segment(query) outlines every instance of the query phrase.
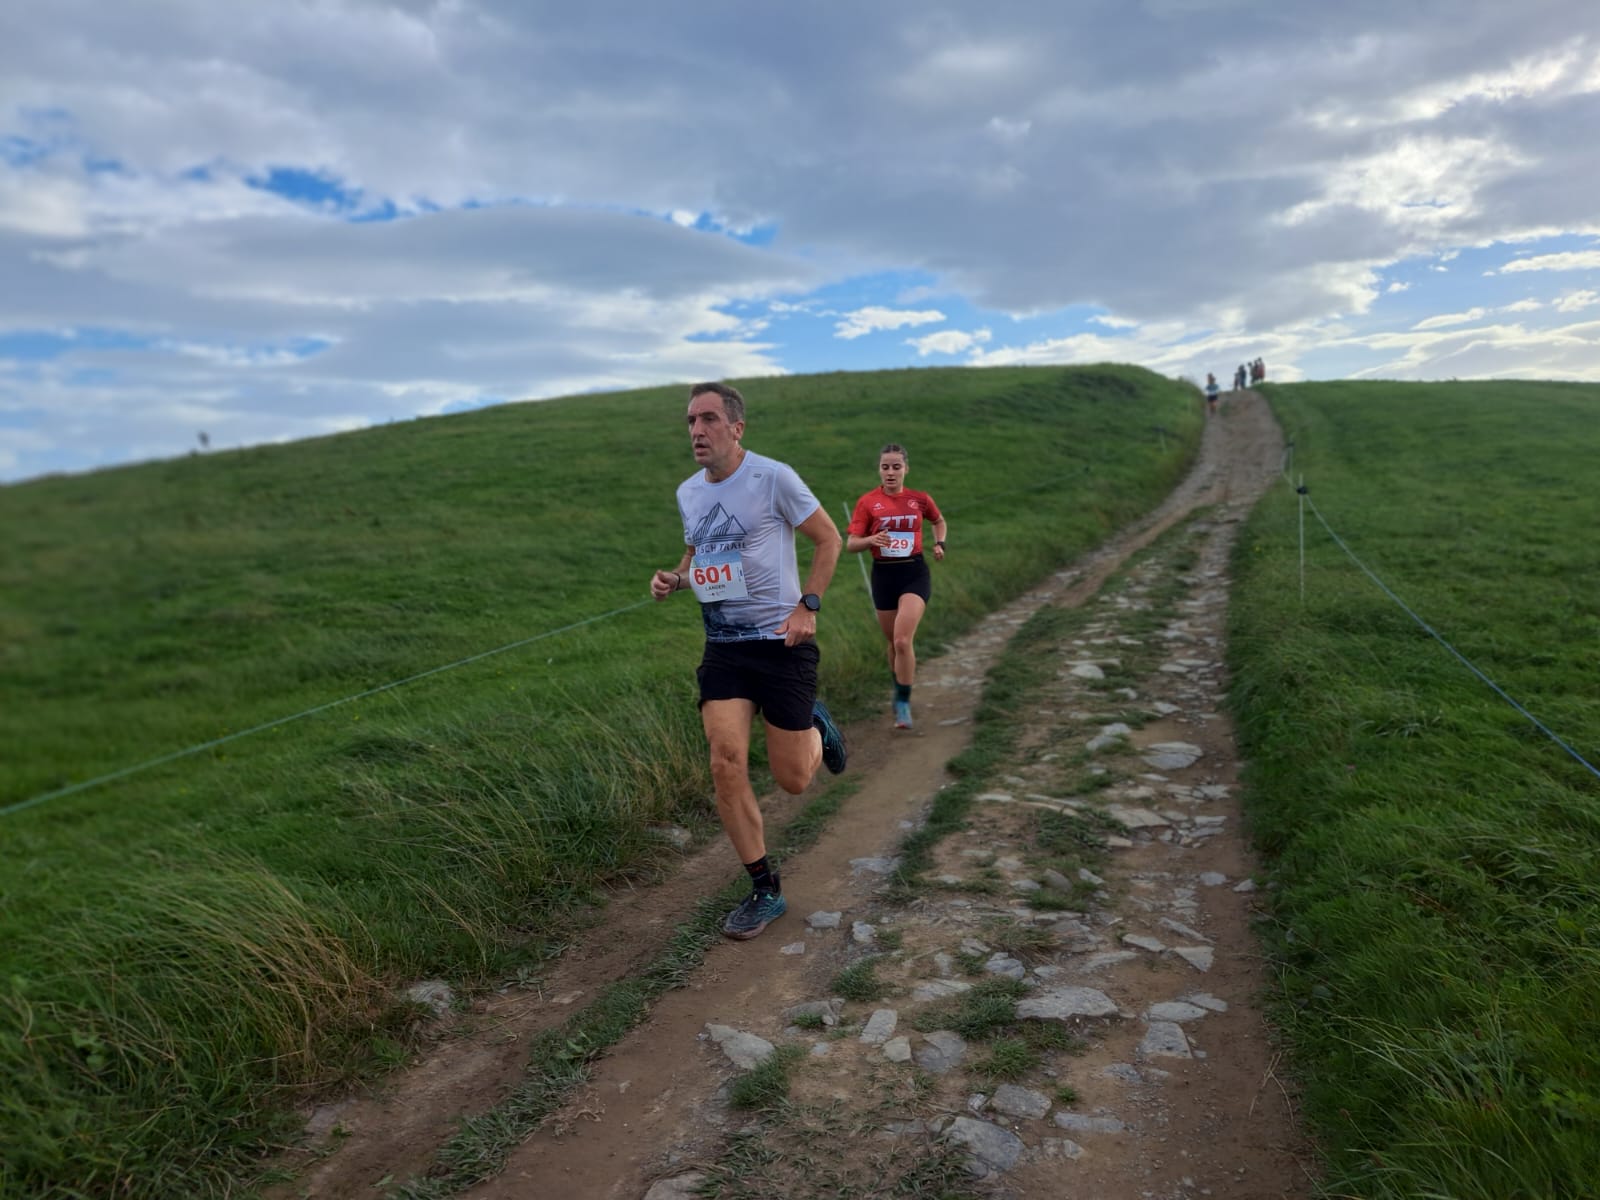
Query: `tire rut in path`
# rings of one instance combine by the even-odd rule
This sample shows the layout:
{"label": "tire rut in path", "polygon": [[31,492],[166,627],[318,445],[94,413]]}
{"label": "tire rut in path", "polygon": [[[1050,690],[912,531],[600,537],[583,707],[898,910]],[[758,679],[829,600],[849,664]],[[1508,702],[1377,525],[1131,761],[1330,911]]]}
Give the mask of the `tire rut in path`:
{"label": "tire rut in path", "polygon": [[[636,1200],[658,1180],[716,1161],[729,1132],[743,1121],[718,1100],[729,1064],[703,1034],[711,1022],[782,1040],[783,1009],[827,995],[827,981],[850,956],[851,923],[881,913],[872,858],[889,856],[947,778],[943,765],[965,746],[982,678],[1012,633],[1040,606],[1076,607],[1093,598],[1113,570],[1197,508],[1216,505],[1190,605],[1205,670],[1138,682],[1142,698],[1188,691],[1169,720],[1134,732],[1135,747],[1184,740],[1203,749],[1203,767],[1169,770],[1165,776],[1192,798],[1198,785],[1215,789],[1206,824],[1131,834],[1107,886],[1135,897],[1094,918],[1141,936],[1164,914],[1200,939],[1167,933],[1163,942],[1211,948],[1213,962],[1205,974],[1170,953],[1148,963],[1118,964],[1099,983],[1121,1009],[1080,1067],[1131,1067],[1123,1135],[1089,1132],[982,1111],[975,1119],[1021,1131],[1029,1152],[994,1182],[1004,1194],[1050,1196],[1068,1179],[1103,1198],[1217,1195],[1236,1197],[1307,1195],[1300,1140],[1288,1093],[1273,1085],[1275,1057],[1256,1003],[1265,981],[1249,925],[1249,896],[1223,886],[1191,886],[1199,876],[1248,879],[1251,858],[1239,832],[1231,729],[1220,714],[1227,553],[1238,523],[1280,470],[1282,438],[1260,396],[1243,392],[1208,423],[1196,468],[1156,511],[1038,589],[994,614],[923,671],[917,690],[918,729],[912,737],[879,729],[852,730],[868,778],[815,846],[785,865],[789,915],[751,943],[715,945],[689,986],[660,998],[648,1019],[600,1061],[583,1093],[511,1155],[502,1173],[463,1194],[476,1200],[550,1195],[569,1200]],[[1146,1043],[1148,1005],[1225,991],[1229,1010],[1208,1015],[1203,1034],[1185,1024],[1190,1057],[1166,1057]],[[843,912],[841,929],[821,933],[807,928],[806,916],[819,911]],[[903,912],[889,918],[905,932],[920,918]],[[1111,1094],[1097,1083],[1084,1093],[1092,1104]],[[1202,1043],[1218,1051],[1207,1058],[1193,1055]]]}

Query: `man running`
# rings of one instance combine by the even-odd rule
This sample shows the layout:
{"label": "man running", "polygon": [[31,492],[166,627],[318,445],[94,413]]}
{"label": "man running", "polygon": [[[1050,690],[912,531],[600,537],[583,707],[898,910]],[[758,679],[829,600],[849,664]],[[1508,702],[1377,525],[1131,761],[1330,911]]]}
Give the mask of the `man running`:
{"label": "man running", "polygon": [[[726,917],[722,931],[731,938],[751,939],[787,910],[778,874],[767,858],[763,820],[748,775],[748,750],[755,713],[763,715],[769,768],[780,788],[797,795],[811,783],[820,762],[836,775],[845,768],[848,748],[825,706],[815,698],[819,652],[815,642],[816,616],[840,555],[841,539],[836,527],[792,467],[742,448],[745,407],[741,393],[724,383],[700,383],[691,388],[687,419],[693,455],[701,468],[676,490],[687,549],[675,568],[655,571],[649,588],[655,601],[688,587],[701,603],[707,643],[698,670],[702,722],[706,733],[719,817],[752,880],[752,893]],[[796,529],[814,544],[811,566],[802,589],[795,551]]]}

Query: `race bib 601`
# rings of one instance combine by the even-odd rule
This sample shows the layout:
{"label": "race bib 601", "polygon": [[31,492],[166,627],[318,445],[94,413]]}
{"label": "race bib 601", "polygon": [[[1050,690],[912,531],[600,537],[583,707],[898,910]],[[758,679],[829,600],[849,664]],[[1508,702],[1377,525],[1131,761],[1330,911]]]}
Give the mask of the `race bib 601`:
{"label": "race bib 601", "polygon": [[716,554],[695,555],[688,576],[694,593],[700,602],[705,603],[744,599],[748,597],[741,554],[735,551]]}

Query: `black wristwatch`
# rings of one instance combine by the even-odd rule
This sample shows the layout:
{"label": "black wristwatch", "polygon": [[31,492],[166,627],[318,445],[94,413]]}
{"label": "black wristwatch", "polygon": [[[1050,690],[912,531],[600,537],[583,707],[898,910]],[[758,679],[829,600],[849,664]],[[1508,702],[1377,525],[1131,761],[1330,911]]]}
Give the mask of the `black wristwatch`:
{"label": "black wristwatch", "polygon": [[807,609],[814,613],[820,611],[821,600],[819,595],[812,593],[807,593],[802,595],[801,602]]}

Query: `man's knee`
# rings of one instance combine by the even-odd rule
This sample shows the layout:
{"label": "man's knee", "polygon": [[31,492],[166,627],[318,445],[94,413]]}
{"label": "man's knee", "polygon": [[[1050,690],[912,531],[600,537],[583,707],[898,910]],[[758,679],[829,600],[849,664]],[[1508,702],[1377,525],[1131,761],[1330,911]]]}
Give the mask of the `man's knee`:
{"label": "man's knee", "polygon": [[787,738],[782,746],[775,745],[773,736],[768,736],[769,766],[774,780],[786,793],[799,794],[808,787],[821,760],[820,742],[814,735]]}

